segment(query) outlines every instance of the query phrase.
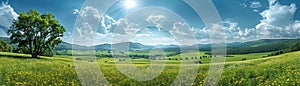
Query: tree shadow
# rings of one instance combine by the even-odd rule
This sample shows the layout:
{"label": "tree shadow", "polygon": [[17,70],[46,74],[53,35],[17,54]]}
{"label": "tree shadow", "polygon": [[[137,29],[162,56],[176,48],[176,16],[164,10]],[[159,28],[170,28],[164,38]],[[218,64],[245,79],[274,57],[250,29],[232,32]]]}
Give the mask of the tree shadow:
{"label": "tree shadow", "polygon": [[20,59],[47,59],[45,58],[40,58],[42,57],[36,58],[32,58],[32,57],[28,55],[24,56],[26,55],[6,55],[0,54],[0,58],[3,57],[13,58]]}

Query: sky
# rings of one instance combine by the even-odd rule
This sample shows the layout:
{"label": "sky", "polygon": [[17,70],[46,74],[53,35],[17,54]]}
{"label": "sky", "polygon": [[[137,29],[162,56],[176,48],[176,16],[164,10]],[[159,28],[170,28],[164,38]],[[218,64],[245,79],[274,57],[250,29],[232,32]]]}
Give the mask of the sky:
{"label": "sky", "polygon": [[[94,45],[107,43],[130,42],[136,42],[148,45],[165,45],[182,43],[177,39],[182,39],[188,46],[197,43],[210,43],[212,34],[208,33],[213,30],[206,26],[203,19],[197,13],[193,7],[181,0],[116,0],[118,1],[109,0],[105,2],[105,0],[25,0],[0,0],[1,4],[0,9],[0,36],[9,36],[5,33],[12,23],[13,19],[17,19],[19,13],[31,9],[35,9],[42,13],[52,13],[55,17],[66,29],[65,36],[62,37],[63,41],[76,44],[89,46]],[[242,42],[263,39],[285,39],[300,38],[300,13],[299,9],[300,5],[300,0],[212,0],[212,2],[221,19],[223,32],[226,34],[226,42]],[[194,42],[190,41],[197,40]]]}

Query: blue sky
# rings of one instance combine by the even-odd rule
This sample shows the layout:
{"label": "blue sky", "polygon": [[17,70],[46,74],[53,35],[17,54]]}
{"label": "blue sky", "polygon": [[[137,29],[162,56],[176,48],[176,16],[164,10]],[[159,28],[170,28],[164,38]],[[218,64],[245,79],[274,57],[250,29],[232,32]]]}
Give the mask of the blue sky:
{"label": "blue sky", "polygon": [[[187,42],[190,39],[196,39],[198,43],[210,43],[209,29],[204,24],[202,20],[194,10],[187,4],[180,0],[132,0],[135,5],[129,8],[126,3],[131,0],[123,0],[115,2],[112,6],[110,6],[107,12],[101,12],[101,6],[108,4],[104,2],[97,3],[97,0],[88,2],[84,0],[4,0],[0,0],[2,4],[0,7],[0,36],[8,36],[4,33],[7,29],[13,20],[17,18],[17,14],[23,11],[27,11],[32,8],[44,13],[48,13],[49,12],[55,15],[56,19],[68,30],[62,40],[67,42],[84,45],[93,45],[107,43],[112,43],[113,36],[120,33],[116,33],[122,24],[125,24],[121,31],[123,35],[128,33],[135,34],[132,39],[118,41],[123,42],[129,41],[134,42],[138,42],[149,45],[166,44],[178,44],[172,34],[175,34],[176,30],[185,29],[182,33],[191,31],[195,37],[186,36]],[[227,42],[241,42],[262,39],[287,38],[299,38],[300,34],[300,13],[299,8],[300,4],[300,0],[212,0],[222,20],[224,30],[227,36],[226,35]],[[96,18],[97,25],[91,25],[91,23],[86,23],[82,25],[75,25],[76,19],[94,9],[96,11],[89,13],[95,16],[89,22]],[[86,39],[91,38],[89,35],[95,36],[95,38],[88,40],[73,41],[74,37],[80,37]],[[129,27],[134,27],[127,31],[124,27]],[[96,4],[98,5],[89,6],[89,4]]]}

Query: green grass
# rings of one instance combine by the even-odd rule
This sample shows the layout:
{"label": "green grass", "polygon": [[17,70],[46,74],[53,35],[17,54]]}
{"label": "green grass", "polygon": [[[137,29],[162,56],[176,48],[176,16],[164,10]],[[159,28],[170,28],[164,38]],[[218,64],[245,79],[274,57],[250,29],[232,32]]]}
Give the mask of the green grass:
{"label": "green grass", "polygon": [[13,86],[16,85],[32,85],[36,86],[47,85],[62,85],[64,86],[69,85],[80,85],[76,74],[75,67],[72,63],[68,63],[55,60],[47,59],[24,59],[1,57],[0,60],[0,84],[3,85]]}
{"label": "green grass", "polygon": [[[291,53],[283,54],[282,55],[263,58],[261,57],[269,53],[259,53],[239,55],[234,55],[234,57],[227,57],[225,65],[224,70],[219,82],[220,85],[259,85],[263,86],[270,85],[300,85],[300,52],[295,52]],[[74,85],[80,85],[75,69],[75,66],[73,62],[73,58],[69,56],[55,56],[54,58],[46,57],[42,57],[42,59],[23,59],[31,57],[30,55],[22,54],[8,53],[0,52],[0,85],[61,85],[65,86]],[[166,66],[160,75],[158,75],[155,79],[147,81],[139,81],[129,78],[117,70],[115,63],[115,59],[109,58],[102,58],[98,60],[99,66],[102,72],[111,85],[169,85],[173,82],[177,75],[180,68],[180,61],[166,60],[167,65]],[[200,86],[204,83],[210,64],[209,66],[210,58],[206,58],[200,60],[205,62],[199,65],[199,70],[197,76],[194,83],[188,83],[186,84]],[[140,68],[146,68],[151,64],[150,60],[146,59],[127,59],[124,61],[130,61],[134,64]],[[196,52],[191,52],[189,53],[185,53],[185,56],[194,57]],[[171,57],[172,58],[179,58],[179,55]],[[242,58],[247,58],[247,60],[241,61]],[[12,57],[24,57],[22,58],[10,58]],[[200,52],[199,55],[204,55],[204,53]],[[126,67],[126,64],[122,65]],[[186,78],[190,78],[187,75]],[[162,61],[160,60],[154,60],[157,61]],[[183,83],[185,81],[180,81]]]}
{"label": "green grass", "polygon": [[234,57],[227,57],[226,60],[227,62],[236,61],[241,61],[241,59],[246,58],[248,60],[254,59],[261,58],[264,56],[268,56],[266,55],[273,53],[271,52],[268,52],[264,53],[253,53],[249,54],[235,55],[229,55]]}
{"label": "green grass", "polygon": [[[92,50],[86,51],[70,50],[59,50],[54,52],[56,53],[54,54],[61,55],[73,55],[71,54],[80,55],[101,55],[99,56],[104,55],[110,55],[114,53],[112,52],[104,51],[100,51]],[[135,55],[149,55],[150,51],[151,50],[144,50],[140,51],[132,51],[124,52],[124,54]],[[165,55],[170,55],[176,53],[174,52],[164,52]],[[153,52],[152,53],[153,55]]]}
{"label": "green grass", "polygon": [[19,54],[6,52],[0,52],[0,57],[7,57],[20,58],[30,58],[31,56],[32,55],[24,54]]}
{"label": "green grass", "polygon": [[222,79],[220,83],[220,84],[227,85],[260,85],[264,86],[271,85],[299,85],[300,83],[300,52],[295,52],[291,53],[281,55],[265,58],[256,59],[252,60],[245,61],[241,63],[228,63],[223,73]]}

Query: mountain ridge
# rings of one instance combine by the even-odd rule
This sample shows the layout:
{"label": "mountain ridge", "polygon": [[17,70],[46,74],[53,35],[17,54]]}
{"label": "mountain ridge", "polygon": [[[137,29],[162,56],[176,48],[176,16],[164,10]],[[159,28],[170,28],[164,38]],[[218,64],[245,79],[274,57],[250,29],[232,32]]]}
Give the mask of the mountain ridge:
{"label": "mountain ridge", "polygon": [[[144,45],[140,43],[128,42],[119,43],[113,44],[101,44],[93,46],[83,46],[70,43],[66,42],[63,42],[57,46],[55,50],[73,50],[71,49],[78,50],[93,50],[91,49],[106,51],[111,50],[112,46],[115,48],[131,50],[147,50],[151,49],[158,48],[169,50],[179,50],[183,48],[192,50],[209,51],[211,50],[211,44],[196,44],[189,46],[181,46],[172,44],[168,45]],[[285,49],[294,44],[298,42],[300,42],[300,38],[296,38],[298,39],[262,39],[251,41],[241,42],[237,42],[227,43],[227,52],[230,54],[242,54],[249,53],[266,52],[275,51]],[[0,37],[0,40],[10,41],[8,37]],[[128,47],[125,46],[129,45],[128,46]],[[198,49],[197,47],[198,45]]]}

